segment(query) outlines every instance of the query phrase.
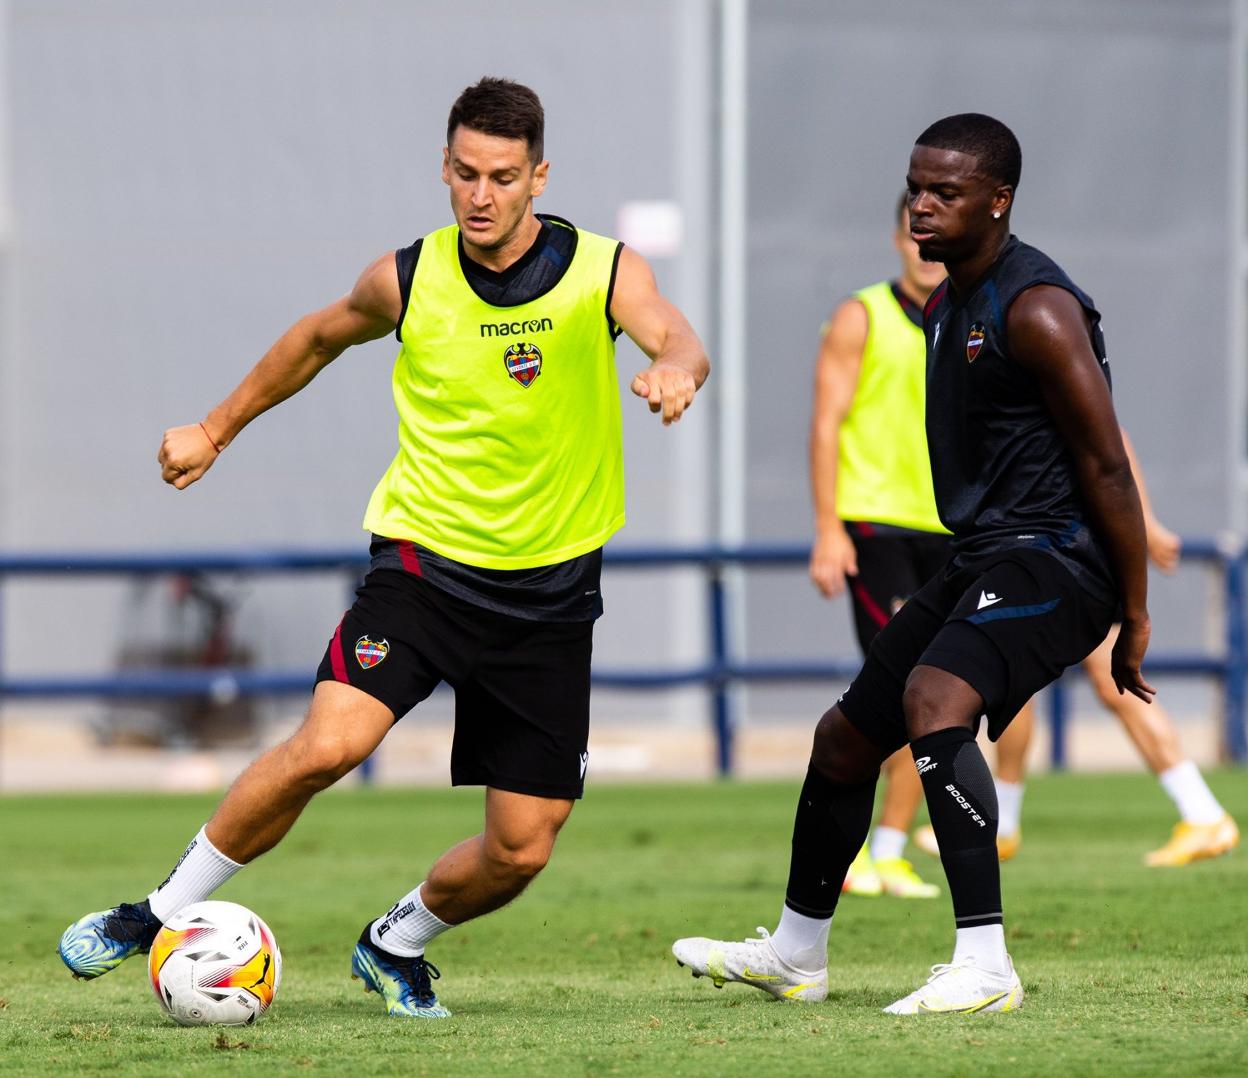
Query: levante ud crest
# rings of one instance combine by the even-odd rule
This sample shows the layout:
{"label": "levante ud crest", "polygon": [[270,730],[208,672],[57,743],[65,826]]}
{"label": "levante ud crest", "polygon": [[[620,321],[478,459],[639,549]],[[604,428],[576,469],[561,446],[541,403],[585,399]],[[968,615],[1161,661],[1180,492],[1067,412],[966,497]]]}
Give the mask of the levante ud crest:
{"label": "levante ud crest", "polygon": [[969,332],[966,348],[966,355],[968,363],[973,363],[978,356],[983,346],[986,334],[984,324],[976,322],[972,325]]}
{"label": "levante ud crest", "polygon": [[541,372],[542,355],[536,344],[518,343],[509,347],[504,354],[504,363],[509,376],[525,388],[529,387]]}
{"label": "levante ud crest", "polygon": [[380,664],[386,657],[390,649],[390,645],[386,639],[374,640],[367,636],[363,636],[356,642],[354,650],[358,662],[362,669],[368,670]]}

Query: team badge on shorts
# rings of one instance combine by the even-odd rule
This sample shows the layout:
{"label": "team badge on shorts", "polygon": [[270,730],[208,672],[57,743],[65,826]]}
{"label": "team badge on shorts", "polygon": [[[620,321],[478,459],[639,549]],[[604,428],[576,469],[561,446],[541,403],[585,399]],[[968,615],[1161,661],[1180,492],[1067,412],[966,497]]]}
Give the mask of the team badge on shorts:
{"label": "team badge on shorts", "polygon": [[542,355],[536,344],[518,343],[509,347],[504,354],[504,363],[509,375],[523,387],[527,389],[541,372]]}
{"label": "team badge on shorts", "polygon": [[985,327],[983,323],[975,323],[971,326],[967,341],[966,354],[968,363],[973,363],[981,351],[985,338]]}
{"label": "team badge on shorts", "polygon": [[362,669],[368,670],[380,664],[386,657],[390,649],[388,641],[384,639],[374,641],[366,635],[355,642],[354,652],[357,660]]}

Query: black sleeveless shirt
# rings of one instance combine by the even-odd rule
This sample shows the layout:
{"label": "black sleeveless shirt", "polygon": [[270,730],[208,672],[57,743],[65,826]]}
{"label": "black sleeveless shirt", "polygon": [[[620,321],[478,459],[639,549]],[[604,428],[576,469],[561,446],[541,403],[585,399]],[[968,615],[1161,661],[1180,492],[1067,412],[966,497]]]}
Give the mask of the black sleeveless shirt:
{"label": "black sleeveless shirt", "polygon": [[955,294],[950,280],[936,288],[925,309],[927,348],[926,425],[937,507],[942,522],[954,535],[955,558],[962,561],[1014,547],[1038,548],[1055,554],[1087,589],[1112,602],[1117,592],[1107,558],[1088,523],[1071,457],[1031,374],[1012,360],[1005,319],[1012,303],[1025,289],[1042,284],[1064,288],[1078,299],[1088,318],[1091,345],[1108,382],[1111,378],[1098,313],[1091,299],[1048,256],[1011,236],[995,263],[964,297]]}

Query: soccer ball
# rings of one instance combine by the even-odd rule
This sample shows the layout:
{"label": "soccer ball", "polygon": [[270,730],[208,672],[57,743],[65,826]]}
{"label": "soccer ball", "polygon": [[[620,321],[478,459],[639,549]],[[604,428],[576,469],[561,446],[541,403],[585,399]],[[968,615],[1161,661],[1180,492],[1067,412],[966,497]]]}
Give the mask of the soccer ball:
{"label": "soccer ball", "polygon": [[181,1025],[244,1025],[254,1023],[272,1005],[281,977],[281,955],[271,930],[258,915],[238,904],[221,901],[203,901],[186,906],[168,919],[156,936],[149,953],[149,977],[154,993],[168,1014]]}

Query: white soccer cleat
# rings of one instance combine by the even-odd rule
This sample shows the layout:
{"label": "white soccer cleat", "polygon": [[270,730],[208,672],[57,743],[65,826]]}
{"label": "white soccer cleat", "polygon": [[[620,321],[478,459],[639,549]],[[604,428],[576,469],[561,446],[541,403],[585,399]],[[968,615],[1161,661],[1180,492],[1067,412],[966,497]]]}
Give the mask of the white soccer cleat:
{"label": "white soccer cleat", "polygon": [[730,981],[751,985],[779,999],[813,1003],[823,1002],[828,995],[826,965],[818,971],[803,971],[789,965],[776,954],[768,932],[759,926],[760,938],[741,941],[720,941],[702,937],[679,939],[672,945],[672,952],[679,965],[691,967],[694,977],[709,976],[717,989]]}
{"label": "white soccer cleat", "polygon": [[939,964],[932,967],[932,972],[926,983],[914,992],[885,1008],[884,1013],[899,1015],[930,1014],[966,1014],[1013,1011],[1020,1008],[1024,998],[1023,988],[1011,962],[1008,974],[1004,975],[968,965]]}

